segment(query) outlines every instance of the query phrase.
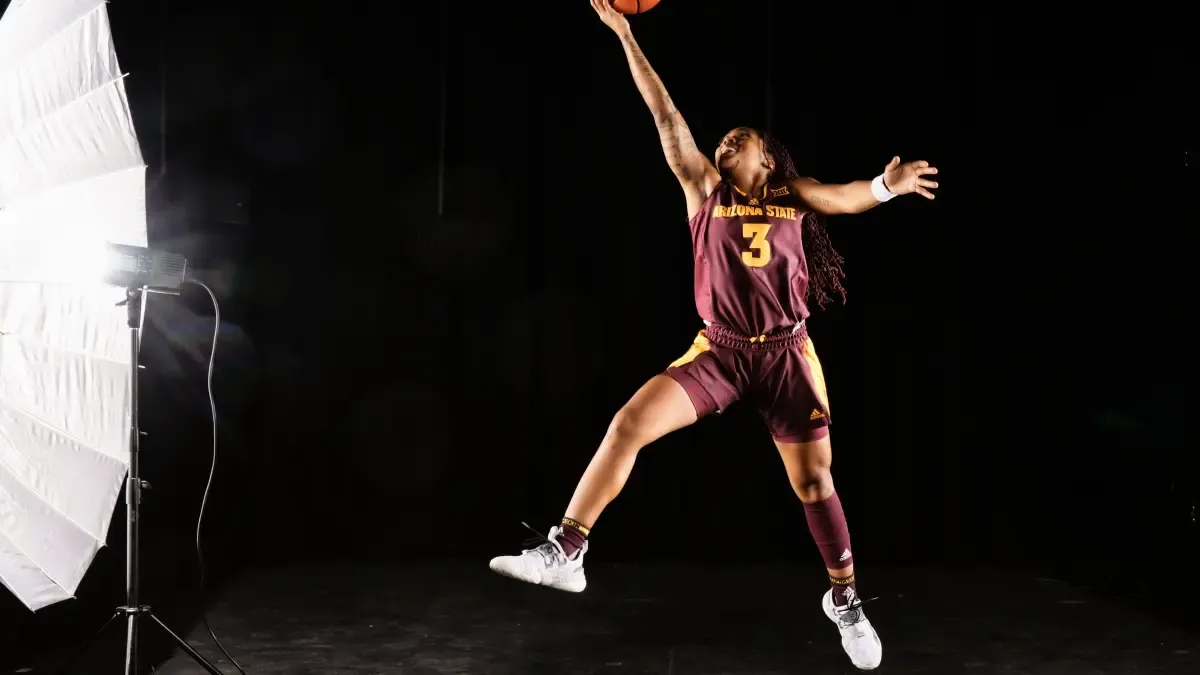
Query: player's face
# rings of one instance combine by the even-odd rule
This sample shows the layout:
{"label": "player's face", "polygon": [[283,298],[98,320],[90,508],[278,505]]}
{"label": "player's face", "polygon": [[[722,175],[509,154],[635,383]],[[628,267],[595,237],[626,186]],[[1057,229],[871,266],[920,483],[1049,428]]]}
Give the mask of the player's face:
{"label": "player's face", "polygon": [[732,130],[723,138],[715,154],[715,164],[719,171],[724,172],[731,171],[736,167],[762,167],[765,162],[762,139],[753,129],[743,127]]}

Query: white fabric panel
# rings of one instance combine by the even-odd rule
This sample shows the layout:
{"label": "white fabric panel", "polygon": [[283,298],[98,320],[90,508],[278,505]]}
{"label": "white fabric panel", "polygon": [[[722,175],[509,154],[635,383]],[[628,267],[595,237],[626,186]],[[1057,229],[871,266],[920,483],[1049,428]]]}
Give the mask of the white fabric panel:
{"label": "white fabric panel", "polygon": [[71,592],[66,591],[48,577],[43,570],[31,561],[25,552],[0,533],[0,582],[29,608],[35,611],[44,607],[73,597]]}
{"label": "white fabric panel", "polygon": [[105,539],[127,470],[130,404],[130,343],[122,290],[84,283],[98,278],[103,242],[146,245],[144,164],[134,128],[103,0],[13,0],[0,21],[0,581],[33,610],[70,598]]}
{"label": "white fabric panel", "polygon": [[12,0],[0,21],[0,63],[9,63],[36,49],[83,17],[104,6],[103,1],[93,0]]}
{"label": "white fabric panel", "polygon": [[76,524],[99,542],[103,543],[113,514],[112,510],[98,511],[94,505],[114,502],[118,499],[126,471],[126,464],[121,460],[102,453],[87,445],[40,424],[30,424],[24,413],[0,403],[0,472],[8,472],[48,505]]}
{"label": "white fabric panel", "polygon": [[78,526],[44,502],[6,471],[0,471],[0,531],[54,582],[68,593],[73,593],[102,544]]}
{"label": "white fabric panel", "polygon": [[26,417],[20,424],[45,426],[126,464],[127,449],[130,382],[128,365],[80,354],[59,352],[40,344],[27,342],[6,335],[0,339],[0,406],[24,412]]}
{"label": "white fabric panel", "polygon": [[[9,130],[0,129],[0,133],[13,133],[0,139],[0,152],[5,158],[0,164],[0,202],[6,206],[37,193],[70,183],[142,166],[131,121],[124,117],[129,114],[123,80],[115,79],[97,89],[86,92],[83,98],[62,103],[62,107],[50,111],[49,116]],[[88,123],[101,127],[98,137],[89,137]],[[31,72],[30,77],[46,77],[45,73]]]}
{"label": "white fabric panel", "polygon": [[[0,61],[5,66],[0,72],[0,152],[0,203],[4,204],[42,189],[143,165],[103,4],[93,2],[96,9],[51,37],[49,41],[13,61]],[[17,16],[34,15],[36,7],[61,4],[59,0],[35,0],[35,4],[25,6]]]}
{"label": "white fabric panel", "polygon": [[[120,363],[127,368],[131,360],[129,331],[126,324],[127,308],[116,305],[125,299],[124,289],[106,286],[87,287],[57,284],[20,283],[0,284],[0,332],[21,341],[40,343],[53,350],[91,355],[95,358]],[[110,455],[125,457],[126,449],[123,444],[120,448],[106,448]]]}
{"label": "white fabric panel", "polygon": [[[105,174],[90,180],[68,184],[32,195],[8,205],[0,214],[0,282],[35,281],[41,283],[69,282],[96,284],[105,269],[104,242],[146,246],[144,168],[140,166],[115,173]],[[130,222],[143,222],[141,230],[129,226]]]}

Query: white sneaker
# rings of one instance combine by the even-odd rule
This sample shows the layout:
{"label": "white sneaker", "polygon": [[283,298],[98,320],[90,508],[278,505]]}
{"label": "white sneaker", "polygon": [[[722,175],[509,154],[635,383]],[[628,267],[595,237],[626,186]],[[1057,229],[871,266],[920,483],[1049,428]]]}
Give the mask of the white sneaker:
{"label": "white sneaker", "polygon": [[823,596],[822,607],[827,617],[837,625],[841,634],[841,642],[853,665],[862,670],[872,670],[880,665],[882,658],[882,647],[880,639],[862,610],[862,602],[856,598],[850,598],[847,606],[839,607],[835,606],[832,597],[832,588]]}
{"label": "white sneaker", "polygon": [[584,556],[588,548],[588,542],[570,558],[566,556],[558,539],[562,532],[561,527],[552,527],[546,542],[535,548],[524,550],[520,555],[495,557],[489,563],[490,569],[502,575],[529,583],[541,585],[568,592],[582,592],[586,587],[586,579],[582,564]]}

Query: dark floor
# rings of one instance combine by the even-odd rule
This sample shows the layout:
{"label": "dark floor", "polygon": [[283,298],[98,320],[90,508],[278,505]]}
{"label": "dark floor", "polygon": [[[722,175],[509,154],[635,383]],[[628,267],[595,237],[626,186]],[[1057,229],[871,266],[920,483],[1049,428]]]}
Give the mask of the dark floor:
{"label": "dark floor", "polygon": [[[484,563],[446,568],[331,566],[257,572],[228,587],[210,610],[211,625],[233,655],[251,675],[447,674],[514,675],[611,673],[685,675],[718,674],[827,674],[856,672],[841,649],[835,627],[823,616],[819,602],[825,588],[819,571],[805,572],[786,566],[754,567],[669,565],[589,567],[590,588],[580,596],[532,587],[493,575]],[[1189,675],[1200,674],[1200,637],[1151,614],[1119,606],[1062,583],[1002,570],[872,570],[860,588],[865,597],[880,596],[866,608],[885,645],[881,672],[1070,675],[1110,673],[1155,673]],[[164,675],[190,675],[204,672],[178,653],[158,671]],[[216,654],[202,627],[190,637],[203,653]],[[227,673],[237,672],[225,661],[217,662]]]}

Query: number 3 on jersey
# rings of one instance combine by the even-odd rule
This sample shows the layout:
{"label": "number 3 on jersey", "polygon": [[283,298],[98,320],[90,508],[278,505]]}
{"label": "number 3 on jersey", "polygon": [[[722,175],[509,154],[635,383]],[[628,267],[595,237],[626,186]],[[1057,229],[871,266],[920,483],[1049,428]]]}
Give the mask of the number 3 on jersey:
{"label": "number 3 on jersey", "polygon": [[745,222],[743,226],[743,237],[750,240],[748,246],[749,250],[742,252],[742,260],[748,266],[758,268],[766,266],[771,258],[771,247],[766,237],[772,225],[768,222],[764,223]]}

